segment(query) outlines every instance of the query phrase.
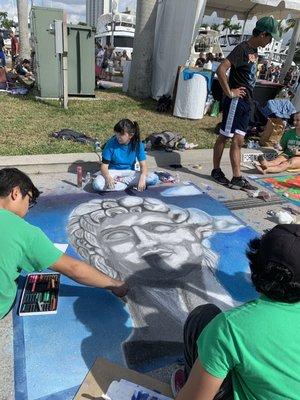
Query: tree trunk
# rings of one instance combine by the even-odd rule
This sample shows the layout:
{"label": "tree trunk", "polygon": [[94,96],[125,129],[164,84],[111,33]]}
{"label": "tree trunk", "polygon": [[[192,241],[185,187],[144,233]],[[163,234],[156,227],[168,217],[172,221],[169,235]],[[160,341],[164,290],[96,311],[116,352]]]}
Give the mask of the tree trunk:
{"label": "tree trunk", "polygon": [[28,24],[28,0],[17,0],[18,19],[19,29],[19,44],[20,48],[19,50],[20,58],[22,59],[26,58],[29,59],[30,57],[29,33]]}
{"label": "tree trunk", "polygon": [[136,21],[136,25],[134,41],[132,62],[129,80],[129,94],[141,98],[146,98],[151,96],[152,66],[153,53],[155,30],[156,17],[157,7],[156,0],[137,0]]}
{"label": "tree trunk", "polygon": [[282,83],[284,82],[284,79],[288,71],[291,66],[293,59],[295,55],[296,48],[300,37],[300,19],[297,19],[296,22],[293,32],[288,51],[286,60],[280,74],[279,82]]}

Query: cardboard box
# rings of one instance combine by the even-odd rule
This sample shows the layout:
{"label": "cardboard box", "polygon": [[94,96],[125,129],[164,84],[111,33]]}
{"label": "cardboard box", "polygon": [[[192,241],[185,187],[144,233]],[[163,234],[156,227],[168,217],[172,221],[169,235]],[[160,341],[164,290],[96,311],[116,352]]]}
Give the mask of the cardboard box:
{"label": "cardboard box", "polygon": [[126,379],[127,380],[163,394],[172,398],[173,397],[170,385],[161,382],[148,376],[110,362],[102,358],[97,358],[93,366],[86,376],[73,400],[75,400],[98,399],[104,394],[105,394],[111,382],[114,380]]}

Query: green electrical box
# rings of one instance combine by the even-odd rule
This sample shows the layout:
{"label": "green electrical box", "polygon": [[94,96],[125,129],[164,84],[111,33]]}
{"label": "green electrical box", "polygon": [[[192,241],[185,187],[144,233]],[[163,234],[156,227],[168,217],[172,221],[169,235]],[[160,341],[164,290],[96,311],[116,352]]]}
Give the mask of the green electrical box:
{"label": "green electrical box", "polygon": [[76,25],[68,25],[67,32],[68,30],[68,67],[69,71],[68,78],[69,87],[68,90],[70,95],[78,95],[87,96],[94,95],[95,81],[95,44],[94,33],[91,27]]}
{"label": "green electrical box", "polygon": [[[33,6],[30,13],[31,37],[31,42],[34,53],[34,61],[37,91],[39,96],[43,98],[56,98],[60,97],[62,89],[62,78],[59,54],[55,54],[54,33],[53,26],[55,20],[63,20],[63,10],[54,8],[49,8]],[[68,35],[68,92],[70,96],[83,96],[94,97],[95,77],[94,33],[91,27],[78,25],[68,25],[67,29]]]}

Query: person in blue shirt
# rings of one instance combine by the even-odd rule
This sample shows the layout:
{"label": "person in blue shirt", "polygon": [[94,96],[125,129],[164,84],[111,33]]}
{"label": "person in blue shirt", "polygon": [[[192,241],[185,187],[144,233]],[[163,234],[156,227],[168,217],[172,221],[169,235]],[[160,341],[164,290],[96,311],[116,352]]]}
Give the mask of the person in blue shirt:
{"label": "person in blue shirt", "polygon": [[[116,190],[123,190],[129,187],[135,187],[140,191],[146,190],[146,186],[155,185],[159,179],[157,175],[153,173],[148,174],[145,149],[143,144],[140,139],[140,131],[138,123],[127,119],[121,119],[114,127],[114,131],[115,135],[108,140],[102,153],[102,163],[100,169],[100,174],[93,180],[93,187],[95,191]],[[140,167],[139,171],[135,170],[136,161]]]}

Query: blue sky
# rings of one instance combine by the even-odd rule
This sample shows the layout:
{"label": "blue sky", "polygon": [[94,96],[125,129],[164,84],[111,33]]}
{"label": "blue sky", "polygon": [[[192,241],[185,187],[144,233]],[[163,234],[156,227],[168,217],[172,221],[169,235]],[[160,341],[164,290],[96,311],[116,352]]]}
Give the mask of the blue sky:
{"label": "blue sky", "polygon": [[[66,10],[68,15],[68,19],[70,22],[77,23],[81,21],[85,22],[85,8],[86,0],[28,0],[29,8],[30,9],[32,3],[35,5],[50,7],[62,8]],[[10,18],[17,20],[16,15],[17,15],[16,6],[16,0],[0,0],[0,11],[7,11]],[[119,0],[119,11],[124,11],[126,7],[133,9],[135,9],[136,5],[136,0]],[[223,20],[217,17],[216,13],[214,13],[210,16],[205,16],[203,20],[204,23],[212,24],[213,23],[221,23]],[[255,16],[252,20],[247,22],[246,26],[245,33],[251,33],[257,20]],[[284,37],[284,44],[288,38],[289,39],[291,35],[291,31]],[[232,17],[232,23],[237,23],[238,21],[236,17]]]}
{"label": "blue sky", "polygon": [[[53,7],[66,9],[68,15],[69,21],[76,23],[80,21],[85,21],[85,8],[86,0],[28,0],[29,8],[31,7],[31,4],[48,7]],[[0,11],[4,11],[8,12],[9,17],[15,19],[17,14],[16,7],[16,0],[0,0]],[[126,7],[135,8],[136,0],[119,0],[119,10],[121,11],[125,10]]]}
{"label": "blue sky", "polygon": [[[85,8],[86,0],[28,0],[29,7],[30,9],[31,4],[48,7],[53,7],[66,9],[68,15],[69,21],[76,23],[80,21],[85,21]],[[16,9],[16,0],[0,0],[0,11],[7,11],[10,18],[16,19],[17,12]],[[119,10],[122,11],[127,7],[135,10],[136,4],[136,0],[119,0]],[[215,12],[212,16],[206,16],[203,22],[211,24],[215,22],[219,22],[222,20],[216,17]],[[252,28],[252,24],[250,23],[248,24],[251,25],[250,29]]]}

